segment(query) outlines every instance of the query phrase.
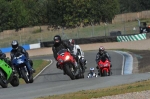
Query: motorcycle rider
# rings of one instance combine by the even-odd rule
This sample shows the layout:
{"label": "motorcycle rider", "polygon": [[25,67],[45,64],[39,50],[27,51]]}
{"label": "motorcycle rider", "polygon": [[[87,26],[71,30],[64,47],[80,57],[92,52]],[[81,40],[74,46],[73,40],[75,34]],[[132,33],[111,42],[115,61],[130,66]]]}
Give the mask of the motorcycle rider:
{"label": "motorcycle rider", "polygon": [[95,68],[93,67],[91,67],[89,72],[87,78],[97,77],[97,74],[93,71],[95,71]]}
{"label": "motorcycle rider", "polygon": [[[27,51],[21,46],[19,46],[19,44],[17,40],[13,40],[11,43],[12,49],[10,53],[11,58],[11,62],[12,61],[15,55],[15,54],[20,53],[24,54],[28,60],[27,62],[27,66],[28,70],[30,70],[31,73],[35,73],[35,71],[32,66],[33,65],[32,60],[29,59],[29,56]],[[18,73],[19,73],[19,72],[18,71]],[[19,75],[20,77],[20,74]]]}
{"label": "motorcycle rider", "polygon": [[[53,55],[56,61],[57,59],[57,53],[62,49],[69,49],[71,51],[71,55],[75,58],[75,56],[72,51],[70,47],[70,46],[67,45],[67,43],[62,41],[60,36],[59,35],[55,35],[53,39],[54,41],[54,43],[52,47]],[[56,66],[58,69],[59,67],[59,65],[57,61]],[[76,60],[75,63],[76,68],[78,66]],[[64,72],[64,74],[65,74],[65,73]]]}
{"label": "motorcycle rider", "polygon": [[[96,55],[96,64],[98,64],[99,60],[103,58],[107,58],[109,62],[111,62],[111,58],[107,51],[104,50],[106,49],[102,46],[100,46],[99,49],[99,51]],[[96,68],[98,69],[99,72],[99,70],[98,65]],[[109,66],[112,67],[112,64]],[[100,75],[100,73],[97,74]]]}
{"label": "motorcycle rider", "polygon": [[82,68],[86,69],[87,67],[85,65],[87,64],[87,60],[84,58],[84,54],[79,45],[76,45],[74,40],[73,39],[69,39],[69,44],[71,47],[74,53],[75,56],[76,54],[77,58],[76,56],[77,61],[79,57],[78,56],[82,56],[81,57],[79,60],[83,65],[81,65],[85,67]]}

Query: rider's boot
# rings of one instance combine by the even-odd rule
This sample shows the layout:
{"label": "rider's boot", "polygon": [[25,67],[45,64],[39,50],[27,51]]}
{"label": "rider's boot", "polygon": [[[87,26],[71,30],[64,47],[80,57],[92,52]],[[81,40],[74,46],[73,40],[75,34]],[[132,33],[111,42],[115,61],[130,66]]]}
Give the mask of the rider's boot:
{"label": "rider's boot", "polygon": [[30,64],[30,61],[28,61],[26,62],[27,68],[30,72],[30,74],[36,73],[35,72],[34,68],[33,70],[33,65]]}
{"label": "rider's boot", "polygon": [[36,72],[34,68],[33,67],[33,61],[30,59],[28,59],[28,63],[29,61],[28,66],[29,64],[31,68],[31,72],[34,73]]}
{"label": "rider's boot", "polygon": [[31,68],[33,74],[34,72],[35,74],[35,69]]}
{"label": "rider's boot", "polygon": [[33,67],[30,67],[30,73],[35,73],[35,69],[34,71]]}
{"label": "rider's boot", "polygon": [[32,73],[35,73],[36,72],[34,68],[33,67],[33,62],[31,60],[30,62]]}

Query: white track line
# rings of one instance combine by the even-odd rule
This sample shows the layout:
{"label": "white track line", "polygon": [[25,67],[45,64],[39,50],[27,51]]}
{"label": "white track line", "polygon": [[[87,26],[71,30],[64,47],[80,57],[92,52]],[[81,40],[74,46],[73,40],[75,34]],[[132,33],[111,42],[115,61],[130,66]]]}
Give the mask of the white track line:
{"label": "white track line", "polygon": [[45,69],[53,63],[53,62],[50,58],[51,63],[50,61],[50,64],[49,64],[38,73],[33,79],[36,79]]}
{"label": "white track line", "polygon": [[127,56],[128,57],[123,59],[126,60],[124,62],[124,66],[122,66],[122,75],[131,74],[132,74],[133,66],[133,59],[132,55],[126,52],[120,51],[115,51],[121,54],[125,57]]}
{"label": "white track line", "polygon": [[121,75],[124,75],[124,70],[125,62],[125,58],[121,51],[114,51],[117,53],[123,56],[122,66],[122,70]]}

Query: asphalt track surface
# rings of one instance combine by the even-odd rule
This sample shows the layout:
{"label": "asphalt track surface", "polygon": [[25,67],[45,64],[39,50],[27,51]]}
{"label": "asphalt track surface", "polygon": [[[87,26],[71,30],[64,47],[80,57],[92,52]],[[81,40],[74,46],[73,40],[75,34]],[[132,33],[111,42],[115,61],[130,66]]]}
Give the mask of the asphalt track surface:
{"label": "asphalt track surface", "polygon": [[86,51],[85,53],[85,57],[87,60],[88,61],[87,66],[88,67],[86,70],[84,79],[72,80],[66,75],[63,75],[63,73],[61,70],[57,69],[55,65],[56,63],[52,55],[48,56],[35,57],[32,59],[52,59],[53,61],[53,63],[36,78],[33,84],[27,84],[19,85],[18,87],[14,87],[10,86],[9,88],[0,88],[0,99],[33,99],[37,97],[44,96],[52,95],[61,94],[72,92],[77,92],[75,91],[94,89],[101,88],[118,85],[122,84],[129,83],[141,80],[148,79],[149,77],[149,73],[140,74],[122,75],[121,76],[122,69],[122,65],[123,57],[122,55],[112,51],[108,51],[110,55],[112,58],[112,63],[113,67],[112,68],[112,73],[114,73],[110,76],[106,77],[90,78],[91,79],[86,78],[90,67],[96,67],[95,58],[97,52],[95,51]]}

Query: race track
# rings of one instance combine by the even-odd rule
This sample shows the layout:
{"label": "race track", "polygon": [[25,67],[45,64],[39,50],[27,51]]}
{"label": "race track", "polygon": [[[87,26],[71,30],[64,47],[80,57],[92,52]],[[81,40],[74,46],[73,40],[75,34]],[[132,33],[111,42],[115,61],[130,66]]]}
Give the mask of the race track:
{"label": "race track", "polygon": [[[40,58],[50,59],[48,58],[53,59],[53,63],[52,66],[48,67],[44,72],[45,73],[43,73],[36,79],[35,83],[38,82],[50,82],[61,81],[70,80],[70,78],[68,76],[64,75],[63,76],[63,71],[56,68],[55,63],[56,65],[56,62],[53,57],[54,56],[44,56],[46,57],[42,57]],[[113,75],[121,75],[122,67],[122,61],[123,57],[121,55],[111,51],[109,51],[110,56],[114,57],[112,59],[112,65],[113,65],[112,69]],[[88,68],[86,69],[85,76],[86,77],[90,67],[96,67],[95,59],[96,55],[97,52],[95,51],[87,51],[89,52],[85,52],[85,57],[87,60],[88,61],[87,66]],[[120,60],[118,61],[120,62],[115,62],[117,61],[116,59]]]}
{"label": "race track", "polygon": [[[122,65],[123,57],[122,55],[112,51],[108,51],[110,55],[112,58],[112,66],[113,64],[112,71],[113,72],[112,76],[105,77],[91,78],[90,79],[86,78],[88,72],[90,67],[96,67],[95,58],[97,52],[95,51],[86,51],[85,54],[85,58],[86,58],[88,62],[87,67],[88,67],[85,74],[85,78],[83,79],[75,80],[71,80],[67,75],[63,75],[63,72],[60,70],[56,68],[55,63],[57,62],[53,61],[53,62],[51,66],[50,66],[38,76],[33,84],[28,84],[20,85],[17,87],[15,87],[3,88],[0,89],[0,99],[32,99],[36,97],[52,95],[57,94],[61,94],[71,92],[76,92],[74,91],[93,89],[107,87],[122,84],[129,83],[141,80],[148,79],[149,77],[149,73],[139,74],[125,75],[121,75],[122,69]],[[54,60],[53,56],[43,56],[41,57],[35,57],[32,59],[39,59],[37,58],[44,59],[50,59]]]}

